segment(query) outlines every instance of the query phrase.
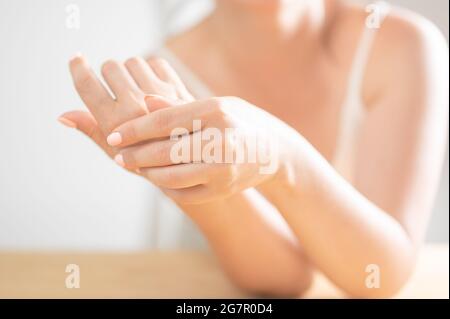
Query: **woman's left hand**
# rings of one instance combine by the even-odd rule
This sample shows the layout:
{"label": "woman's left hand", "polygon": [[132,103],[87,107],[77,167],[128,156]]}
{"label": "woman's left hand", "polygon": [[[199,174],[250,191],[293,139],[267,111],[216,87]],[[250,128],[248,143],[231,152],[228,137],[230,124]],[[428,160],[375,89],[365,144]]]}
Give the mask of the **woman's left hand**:
{"label": "woman's left hand", "polygon": [[108,138],[109,145],[121,148],[115,159],[120,165],[128,169],[136,170],[143,176],[159,187],[176,202],[186,204],[197,204],[217,199],[222,199],[250,187],[255,187],[266,181],[276,177],[281,170],[283,157],[280,151],[286,149],[286,133],[291,131],[287,125],[263,110],[241,99],[233,97],[222,97],[196,101],[180,105],[168,102],[166,107],[127,122],[116,128]]}

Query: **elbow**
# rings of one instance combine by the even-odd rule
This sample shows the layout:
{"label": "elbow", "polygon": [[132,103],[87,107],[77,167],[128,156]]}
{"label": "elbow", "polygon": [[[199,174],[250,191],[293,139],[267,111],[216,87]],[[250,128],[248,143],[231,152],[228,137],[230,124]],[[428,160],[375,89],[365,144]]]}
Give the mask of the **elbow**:
{"label": "elbow", "polygon": [[399,284],[391,284],[383,286],[376,288],[351,289],[347,290],[348,297],[359,299],[387,299],[395,297],[401,290],[405,283]]}
{"label": "elbow", "polygon": [[344,290],[351,298],[374,299],[385,299],[392,298],[398,295],[411,277],[415,265],[415,261],[411,261],[407,263],[398,263],[398,261],[394,261],[391,263],[386,263],[380,267],[379,278],[374,282],[378,283],[374,285],[370,281],[369,276],[372,274],[366,274],[363,285],[354,283],[351,287],[344,288]]}
{"label": "elbow", "polygon": [[252,296],[267,297],[298,298],[304,295],[308,291],[312,284],[313,280],[313,272],[309,269],[303,271],[297,276],[288,278],[287,276],[274,276],[266,277],[268,276],[259,277],[251,275],[243,276],[234,276],[230,279],[239,289]]}

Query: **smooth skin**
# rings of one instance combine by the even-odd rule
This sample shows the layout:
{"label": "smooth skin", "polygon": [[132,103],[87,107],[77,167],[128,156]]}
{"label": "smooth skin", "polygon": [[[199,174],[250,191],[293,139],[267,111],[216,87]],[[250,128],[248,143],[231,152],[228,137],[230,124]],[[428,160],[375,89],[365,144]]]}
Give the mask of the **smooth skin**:
{"label": "smooth skin", "polygon": [[[290,230],[278,214],[256,190],[248,189],[229,198],[201,205],[186,205],[179,201],[177,203],[199,226],[222,261],[225,269],[239,286],[257,293],[290,295],[299,294],[309,287],[311,280],[311,270],[300,251],[298,244]],[[130,74],[147,74],[134,80],[141,91],[116,90],[112,87],[119,87],[118,83],[125,83],[130,88],[134,88],[134,84],[127,82],[131,79],[123,70],[123,65],[116,61],[106,61],[102,68],[102,72],[116,98],[102,94],[105,90],[83,56],[76,56],[70,62],[70,68],[75,87],[90,112],[74,111],[63,114],[60,119],[64,125],[68,122],[92,139],[96,143],[109,155],[121,164],[117,157],[120,153],[117,147],[109,146],[107,137],[113,131],[114,123],[109,124],[112,118],[124,123],[135,115],[130,112],[137,112],[136,119],[149,112],[156,112],[177,103],[192,101],[192,97],[185,94],[186,90],[173,70],[163,59],[150,59],[148,65],[139,57],[129,59],[125,64]],[[143,174],[155,184],[165,183],[161,180],[184,180],[186,176],[181,177],[169,172],[169,176],[151,178],[150,174],[143,169]],[[163,94],[167,91],[172,92],[171,96],[152,95],[156,93]],[[130,103],[129,95],[140,97]],[[108,82],[106,78],[117,80],[117,84]],[[265,274],[267,278],[263,281],[258,277]],[[167,194],[171,188],[162,188]]]}
{"label": "smooth skin", "polygon": [[[334,151],[339,112],[352,59],[366,15],[363,9],[345,5],[338,1],[282,1],[220,0],[214,13],[197,27],[169,42],[169,47],[218,94],[240,96],[193,101],[168,64],[159,60],[158,67],[148,67],[142,60],[134,65],[143,70],[134,73],[119,63],[108,63],[102,73],[117,99],[107,96],[83,58],[77,57],[70,64],[77,90],[92,114],[74,112],[62,116],[91,137],[123,166],[135,170],[163,189],[199,226],[232,279],[244,289],[274,295],[299,295],[311,284],[311,269],[317,268],[349,295],[361,297],[385,297],[394,295],[409,278],[424,236],[440,173],[446,143],[448,108],[448,49],[442,35],[426,21],[408,12],[393,10],[383,25],[375,42],[361,90],[367,112],[359,138],[352,184],[339,175],[329,163]],[[184,117],[204,120],[220,127],[240,125],[249,128],[266,125],[277,128],[269,132],[280,146],[280,161],[275,173],[261,179],[253,165],[209,164],[207,175],[202,163],[167,165],[168,132],[184,121]],[[377,289],[366,288],[366,266],[377,264],[381,271],[381,286]],[[162,67],[167,70],[165,76],[152,77]],[[240,117],[241,111],[251,114],[252,122]],[[145,98],[145,94],[157,94],[164,97]],[[116,132],[108,141],[115,147],[107,146],[106,137]],[[181,180],[175,186],[170,180]]]}

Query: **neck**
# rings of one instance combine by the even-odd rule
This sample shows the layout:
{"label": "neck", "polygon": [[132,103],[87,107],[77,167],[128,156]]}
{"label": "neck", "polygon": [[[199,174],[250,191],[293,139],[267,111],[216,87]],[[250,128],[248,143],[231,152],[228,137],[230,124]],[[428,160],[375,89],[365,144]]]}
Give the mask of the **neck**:
{"label": "neck", "polygon": [[270,46],[287,44],[300,36],[304,37],[319,32],[323,29],[325,18],[325,14],[326,0],[253,0],[249,1],[225,0],[217,0],[217,4],[216,9],[211,17],[211,21],[216,28],[216,32],[220,32],[220,39],[229,43],[237,42],[262,49],[270,43]]}

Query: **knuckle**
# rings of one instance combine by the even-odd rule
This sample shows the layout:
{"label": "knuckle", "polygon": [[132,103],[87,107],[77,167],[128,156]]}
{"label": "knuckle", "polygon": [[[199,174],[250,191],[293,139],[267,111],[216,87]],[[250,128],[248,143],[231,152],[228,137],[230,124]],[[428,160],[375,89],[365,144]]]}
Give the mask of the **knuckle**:
{"label": "knuckle", "polygon": [[98,97],[96,101],[98,103],[98,107],[101,108],[110,108],[116,103],[109,97],[111,96],[100,96],[102,97]]}
{"label": "knuckle", "polygon": [[152,114],[154,114],[154,117],[153,124],[156,130],[160,132],[163,131],[165,132],[168,129],[170,121],[170,116],[168,115],[164,112],[157,112]]}
{"label": "knuckle", "polygon": [[75,85],[78,91],[84,93],[90,92],[93,88],[94,90],[95,82],[95,81],[92,75],[93,74],[87,73],[78,77],[75,82]]}

